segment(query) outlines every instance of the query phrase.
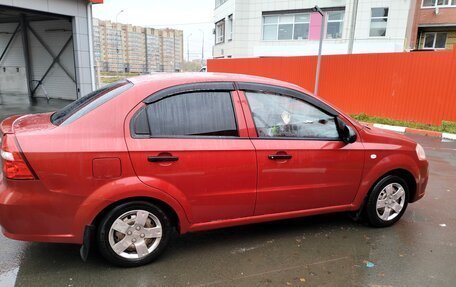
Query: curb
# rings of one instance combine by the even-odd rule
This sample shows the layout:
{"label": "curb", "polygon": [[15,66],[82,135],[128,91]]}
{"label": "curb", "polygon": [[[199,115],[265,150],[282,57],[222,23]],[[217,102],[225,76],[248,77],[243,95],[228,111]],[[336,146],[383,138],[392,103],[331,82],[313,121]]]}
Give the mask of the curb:
{"label": "curb", "polygon": [[444,133],[435,131],[425,130],[418,129],[405,127],[388,125],[381,124],[377,124],[362,122],[364,124],[369,126],[392,131],[402,133],[412,134],[426,136],[434,137],[456,141],[456,134]]}

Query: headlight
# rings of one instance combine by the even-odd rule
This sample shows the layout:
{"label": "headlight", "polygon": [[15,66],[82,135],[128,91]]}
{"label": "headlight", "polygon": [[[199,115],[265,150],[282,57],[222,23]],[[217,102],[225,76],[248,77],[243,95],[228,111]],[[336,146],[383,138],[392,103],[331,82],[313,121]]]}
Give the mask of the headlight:
{"label": "headlight", "polygon": [[426,160],[426,156],[425,152],[423,148],[420,144],[417,144],[416,148],[416,152],[419,159],[420,160]]}

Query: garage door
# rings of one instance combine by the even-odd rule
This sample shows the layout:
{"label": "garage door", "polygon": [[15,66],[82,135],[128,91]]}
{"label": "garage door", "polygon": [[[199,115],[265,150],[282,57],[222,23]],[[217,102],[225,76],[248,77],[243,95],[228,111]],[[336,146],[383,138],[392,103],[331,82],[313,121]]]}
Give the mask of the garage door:
{"label": "garage door", "polygon": [[16,10],[10,10],[3,8],[0,13],[0,103],[7,103],[29,102],[29,96],[27,77],[27,69],[29,72],[30,90],[33,97],[45,97],[49,98],[75,100],[77,96],[75,69],[75,62],[72,18],[56,15],[50,16],[23,12]]}

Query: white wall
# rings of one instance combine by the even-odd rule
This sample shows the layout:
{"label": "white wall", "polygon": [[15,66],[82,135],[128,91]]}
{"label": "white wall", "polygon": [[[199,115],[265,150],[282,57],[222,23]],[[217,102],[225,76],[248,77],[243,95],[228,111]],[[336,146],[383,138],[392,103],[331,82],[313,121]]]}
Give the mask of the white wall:
{"label": "white wall", "polygon": [[[238,0],[230,0],[215,10],[214,23],[234,13],[234,26],[233,41],[222,44],[214,45],[213,57],[225,57],[229,55],[237,57],[279,56],[314,55],[318,53],[318,40],[272,41],[262,41],[262,12],[269,11],[308,9],[314,7],[317,1],[320,8],[337,7],[345,7],[345,15],[342,39],[328,39],[324,41],[323,54],[343,54],[348,52],[349,39],[353,9],[353,0],[323,0],[319,1],[309,0],[288,0],[284,1],[274,0],[252,0],[248,1]],[[360,0],[359,2],[353,52],[358,53],[393,52],[403,51],[408,19],[411,0]],[[371,11],[372,7],[389,7],[389,13],[386,37],[378,38],[369,38]]]}
{"label": "white wall", "polygon": [[[360,41],[359,45],[365,45],[366,40],[373,40],[372,43],[387,42],[384,40],[397,40],[404,41],[406,34],[410,5],[410,0],[376,0],[374,1],[359,1],[357,24],[355,32],[355,38]],[[389,7],[389,11],[386,37],[375,39],[370,38],[369,36],[371,9],[377,7]],[[377,41],[382,40],[384,41]]]}

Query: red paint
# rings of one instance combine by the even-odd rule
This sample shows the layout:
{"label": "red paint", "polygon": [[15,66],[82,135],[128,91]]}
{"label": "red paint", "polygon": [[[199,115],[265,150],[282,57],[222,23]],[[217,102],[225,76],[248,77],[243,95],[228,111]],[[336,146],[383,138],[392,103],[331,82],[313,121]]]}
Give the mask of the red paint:
{"label": "red paint", "polygon": [[121,168],[121,162],[119,158],[95,158],[93,161],[93,175],[95,179],[103,179],[118,178],[120,177],[122,173]]}
{"label": "red paint", "polygon": [[[320,83],[319,96],[350,114],[357,114],[364,113],[369,115],[436,125],[440,125],[444,121],[451,121],[456,122],[456,101],[453,97],[456,93],[456,86],[454,82],[456,78],[456,49],[452,51],[400,53],[333,55],[323,56]],[[297,57],[252,58],[238,59],[220,59],[208,61],[208,71],[213,72],[226,72],[262,76],[294,83],[309,90],[313,90],[315,78],[315,71],[317,60],[315,56]]]}
{"label": "red paint", "polygon": [[[358,135],[357,143],[347,145],[340,141],[262,140],[257,137],[251,114],[243,92],[233,91],[232,96],[240,135],[240,139],[135,139],[130,136],[130,119],[143,104],[142,100],[157,91],[183,83],[236,81],[266,83],[306,91],[294,85],[269,79],[236,75],[201,73],[192,75],[180,74],[132,78],[133,87],[70,124],[57,127],[50,123],[50,114],[31,115],[7,119],[0,125],[3,132],[8,132],[8,137],[15,136],[24,156],[37,176],[36,180],[12,180],[2,177],[0,181],[0,223],[6,236],[20,240],[71,243],[82,243],[84,227],[92,223],[98,214],[116,202],[140,197],[158,200],[167,205],[176,213],[182,233],[300,216],[359,209],[368,191],[381,176],[390,171],[399,168],[409,171],[415,179],[418,187],[414,201],[422,197],[427,183],[427,161],[418,160],[415,150],[415,143],[397,134],[364,127],[342,114],[341,118],[355,129]],[[178,156],[180,161],[163,164],[148,162],[147,157],[161,154]],[[291,160],[269,162],[265,158],[272,153],[285,153],[294,155]],[[372,152],[379,156],[375,162],[369,158]]]}

